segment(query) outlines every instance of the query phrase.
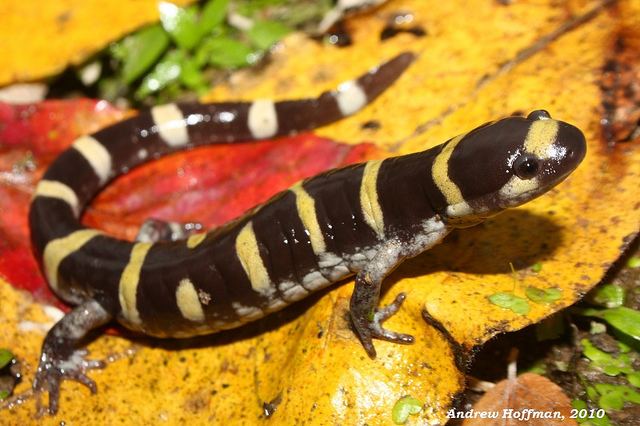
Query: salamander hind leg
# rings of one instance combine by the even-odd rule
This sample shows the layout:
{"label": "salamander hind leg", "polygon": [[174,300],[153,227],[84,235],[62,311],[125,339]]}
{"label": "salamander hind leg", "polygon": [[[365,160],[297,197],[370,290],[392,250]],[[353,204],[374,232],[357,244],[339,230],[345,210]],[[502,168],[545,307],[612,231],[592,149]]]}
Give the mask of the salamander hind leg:
{"label": "salamander hind leg", "polygon": [[67,314],[50,329],[45,338],[43,345],[39,364],[33,384],[33,388],[38,397],[39,412],[44,411],[40,406],[39,399],[40,393],[46,390],[49,394],[49,403],[48,412],[54,414],[58,411],[60,383],[64,380],[75,380],[87,386],[94,394],[97,390],[95,382],[85,374],[90,369],[104,368],[104,363],[100,361],[85,360],[88,350],[77,347],[90,331],[112,320],[112,314],[108,312],[96,301],[90,300],[78,306]]}

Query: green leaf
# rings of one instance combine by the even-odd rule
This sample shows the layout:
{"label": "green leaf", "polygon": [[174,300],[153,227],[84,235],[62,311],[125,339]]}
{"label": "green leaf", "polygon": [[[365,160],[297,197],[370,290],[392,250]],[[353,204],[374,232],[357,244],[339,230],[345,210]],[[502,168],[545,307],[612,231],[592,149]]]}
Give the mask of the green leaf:
{"label": "green leaf", "polygon": [[135,95],[136,99],[144,99],[145,97],[162,89],[172,82],[177,80],[180,76],[185,58],[185,55],[182,51],[174,50],[167,53],[163,58],[143,80]]}
{"label": "green leaf", "polygon": [[177,45],[183,49],[189,50],[196,46],[200,40],[202,35],[197,20],[195,8],[181,8],[172,3],[160,1],[158,5],[162,25],[165,30],[171,37],[175,41]]}
{"label": "green leaf", "polygon": [[597,390],[592,386],[587,386],[586,389],[587,394],[590,400],[593,401],[597,401],[599,396]]}
{"label": "green leaf", "polygon": [[181,95],[184,91],[183,87],[179,81],[173,81],[160,91],[158,92],[156,97],[157,101],[156,104],[160,105],[172,102]]}
{"label": "green leaf", "polygon": [[273,21],[257,21],[247,33],[251,43],[260,49],[265,50],[269,48],[284,37],[284,36],[292,31],[289,27],[279,22]]}
{"label": "green leaf", "polygon": [[525,289],[525,293],[527,297],[531,300],[536,303],[543,304],[549,304],[554,302],[560,299],[561,295],[561,290],[557,288],[542,289],[535,287],[530,286]]}
{"label": "green leaf", "polygon": [[596,347],[587,339],[581,339],[580,343],[583,347],[583,353],[593,364],[595,366],[601,369],[606,374],[610,376],[616,376],[622,373],[629,373],[633,372],[631,359],[625,354],[621,354],[617,357],[601,350]]}
{"label": "green leaf", "polygon": [[592,301],[596,304],[610,308],[620,307],[624,303],[625,293],[623,288],[617,285],[613,284],[605,284],[597,287],[593,292],[591,296]]}
{"label": "green leaf", "polygon": [[[582,400],[578,399],[573,399],[571,402],[572,407],[580,414],[580,410],[584,410],[588,409],[588,406],[586,402]],[[576,419],[578,423],[582,423],[586,421],[588,419],[584,417],[577,417]]]}
{"label": "green leaf", "polygon": [[196,55],[200,60],[203,58],[212,65],[224,68],[237,68],[249,65],[257,60],[255,52],[248,46],[234,39],[226,37],[215,37],[207,40],[203,43]]}
{"label": "green leaf", "polygon": [[628,259],[627,264],[628,267],[631,268],[640,268],[640,257],[636,256],[632,256],[632,257]]}
{"label": "green leaf", "polygon": [[404,396],[397,401],[394,405],[392,412],[392,421],[396,424],[404,424],[408,419],[410,415],[418,414],[422,409],[422,403],[418,400],[410,396]]}
{"label": "green leaf", "polygon": [[543,266],[541,262],[537,262],[531,266],[531,270],[536,273],[539,273],[542,269]]}
{"label": "green leaf", "polygon": [[113,77],[102,77],[98,82],[98,89],[99,97],[107,100],[113,102],[120,97],[127,91],[127,87],[119,78]]}
{"label": "green leaf", "polygon": [[600,365],[604,363],[608,363],[611,359],[611,355],[601,350],[596,347],[587,339],[583,338],[580,342],[583,347],[583,354],[592,361]]}
{"label": "green leaf", "polygon": [[640,388],[640,372],[634,372],[627,374],[627,378],[630,384],[631,384],[636,387]]}
{"label": "green leaf", "polygon": [[586,402],[582,400],[578,399],[573,399],[571,402],[572,407],[576,409],[576,410],[585,409],[588,407]]}
{"label": "green leaf", "polygon": [[601,395],[598,403],[600,407],[606,410],[612,409],[615,410],[619,410],[623,408],[625,402],[631,402],[636,404],[640,404],[640,392],[637,392],[628,386],[598,383],[593,385],[600,395]]}
{"label": "green leaf", "polygon": [[162,55],[169,45],[169,38],[166,32],[158,25],[153,25],[125,38],[122,42],[115,45],[111,50],[113,55],[123,62],[121,74],[124,83],[129,84],[141,77],[158,59]]}
{"label": "green leaf", "polygon": [[0,400],[3,400],[8,397],[10,393],[7,391],[2,390],[1,392],[0,390]]}
{"label": "green leaf", "polygon": [[619,410],[623,408],[624,404],[624,399],[619,392],[610,392],[602,395],[598,401],[600,407],[606,410]]}
{"label": "green leaf", "polygon": [[582,422],[578,419],[578,423],[582,424],[586,426],[612,426],[612,424],[608,416],[604,415],[602,418],[594,417],[588,417],[583,419]]}
{"label": "green leaf", "polygon": [[597,309],[585,309],[580,312],[584,315],[597,317],[604,320],[617,330],[637,340],[640,340],[640,312],[623,306],[619,307],[599,310]]}
{"label": "green leaf", "polygon": [[[595,417],[587,417],[590,411],[588,406],[586,402],[578,399],[571,400],[571,406],[575,409],[578,416],[576,419],[579,424],[583,424],[587,426],[608,426],[611,424],[609,418],[605,415],[602,417],[593,416]],[[579,414],[586,414],[587,416],[580,417]]]}
{"label": "green leaf", "polygon": [[241,15],[256,19],[267,17],[285,23],[291,27],[296,27],[299,25],[308,25],[313,23],[317,24],[327,12],[335,6],[336,0],[319,0],[309,1],[281,0],[235,0],[233,3],[235,11]]}
{"label": "green leaf", "polygon": [[530,310],[529,304],[526,299],[516,296],[511,293],[504,292],[501,292],[490,295],[488,298],[490,302],[502,308],[510,310],[518,314],[522,315],[526,315]]}
{"label": "green leaf", "polygon": [[0,369],[3,368],[10,363],[14,356],[8,349],[0,348]]}
{"label": "green leaf", "polygon": [[192,58],[186,58],[182,63],[181,73],[180,76],[180,80],[183,84],[189,88],[198,92],[199,93],[203,93],[207,90],[208,86],[203,76],[196,60]]}
{"label": "green leaf", "polygon": [[199,24],[201,34],[204,35],[210,32],[222,23],[226,17],[229,0],[209,0],[204,6],[201,12]]}

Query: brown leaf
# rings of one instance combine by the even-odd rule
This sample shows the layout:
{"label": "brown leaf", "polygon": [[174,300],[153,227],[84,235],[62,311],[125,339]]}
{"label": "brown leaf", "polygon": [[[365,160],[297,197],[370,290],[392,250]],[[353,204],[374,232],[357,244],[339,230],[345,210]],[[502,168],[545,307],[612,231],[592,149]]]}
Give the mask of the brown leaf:
{"label": "brown leaf", "polygon": [[[572,408],[569,398],[565,395],[560,387],[543,376],[531,373],[525,373],[513,379],[507,379],[497,383],[495,387],[486,392],[467,415],[476,417],[468,418],[463,421],[463,426],[505,426],[526,424],[532,426],[577,425],[576,421],[570,417]],[[483,413],[488,417],[482,418]]]}

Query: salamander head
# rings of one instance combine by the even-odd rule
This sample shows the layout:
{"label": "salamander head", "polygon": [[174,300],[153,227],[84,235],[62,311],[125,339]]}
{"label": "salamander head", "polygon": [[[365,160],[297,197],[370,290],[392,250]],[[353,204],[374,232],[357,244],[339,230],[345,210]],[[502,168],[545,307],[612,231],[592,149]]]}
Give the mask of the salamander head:
{"label": "salamander head", "polygon": [[[535,110],[526,117],[510,117],[484,125],[462,136],[452,139],[442,150],[443,155],[448,149],[447,177],[452,185],[444,192],[449,203],[444,216],[455,226],[467,226],[472,225],[505,209],[523,204],[546,192],[561,182],[580,164],[586,153],[586,144],[584,136],[580,130],[570,124],[552,119],[545,110]],[[457,195],[450,192],[454,186],[459,190]],[[437,168],[437,163],[434,167],[434,178]]]}

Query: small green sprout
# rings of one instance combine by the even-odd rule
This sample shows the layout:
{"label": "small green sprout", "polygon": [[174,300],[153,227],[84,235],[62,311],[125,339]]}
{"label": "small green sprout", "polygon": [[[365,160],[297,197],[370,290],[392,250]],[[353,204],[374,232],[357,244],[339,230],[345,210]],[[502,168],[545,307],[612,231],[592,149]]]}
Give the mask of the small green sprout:
{"label": "small green sprout", "polygon": [[396,424],[400,425],[405,424],[408,419],[410,415],[414,415],[419,413],[422,409],[422,403],[417,399],[410,396],[404,396],[397,401],[394,405],[392,412],[392,421]]}
{"label": "small green sprout", "polygon": [[3,348],[0,348],[0,369],[4,368],[6,366],[11,362],[14,357],[13,353],[7,349]]}
{"label": "small green sprout", "polygon": [[488,296],[488,300],[492,303],[502,308],[510,310],[520,315],[524,315],[528,314],[530,310],[530,306],[526,299],[514,295],[514,294],[507,292],[499,292]]}
{"label": "small green sprout", "polygon": [[554,302],[560,299],[562,291],[558,288],[542,289],[536,287],[530,286],[525,289],[525,293],[527,297],[534,302],[540,304],[549,304]]}
{"label": "small green sprout", "polygon": [[640,256],[633,256],[629,258],[627,262],[627,267],[632,268],[640,268]]}
{"label": "small green sprout", "polygon": [[609,308],[613,308],[618,307],[623,305],[625,296],[625,292],[623,288],[617,285],[613,284],[606,284],[597,287],[591,295],[591,299],[595,304]]}

